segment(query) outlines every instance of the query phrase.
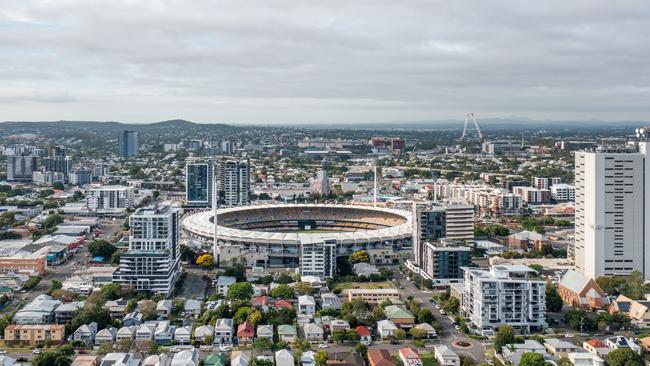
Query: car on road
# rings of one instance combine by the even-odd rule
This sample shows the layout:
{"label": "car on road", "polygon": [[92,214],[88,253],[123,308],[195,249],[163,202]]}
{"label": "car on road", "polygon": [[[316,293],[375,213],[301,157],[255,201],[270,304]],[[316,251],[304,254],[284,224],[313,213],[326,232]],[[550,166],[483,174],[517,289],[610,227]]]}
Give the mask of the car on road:
{"label": "car on road", "polygon": [[440,305],[436,304],[435,303],[435,308],[438,309],[440,309]]}
{"label": "car on road", "polygon": [[399,344],[399,341],[395,338],[391,338],[390,340],[390,344],[395,345]]}
{"label": "car on road", "polygon": [[360,343],[366,346],[370,346],[372,343],[373,342],[366,340],[362,340],[364,341],[360,341]]}
{"label": "car on road", "polygon": [[320,344],[319,343],[318,348],[324,349],[329,347],[328,344],[324,343]]}
{"label": "car on road", "polygon": [[212,351],[212,347],[210,346],[202,346],[201,345],[200,350],[206,352]]}
{"label": "car on road", "polygon": [[563,336],[566,338],[571,338],[575,337],[575,335],[570,333],[568,333]]}
{"label": "car on road", "polygon": [[440,314],[442,315],[446,315],[446,312],[444,310],[440,310]]}
{"label": "car on road", "polygon": [[231,347],[227,346],[220,346],[219,349],[221,352],[229,352],[231,349]]}
{"label": "car on road", "polygon": [[37,348],[33,350],[32,353],[35,354],[40,354],[41,352],[41,350]]}
{"label": "car on road", "polygon": [[5,355],[3,354],[7,354],[7,351],[5,350],[0,350],[0,354]]}
{"label": "car on road", "polygon": [[180,350],[179,348],[175,347],[171,347],[170,346],[169,351],[174,353],[176,352],[179,352]]}
{"label": "car on road", "polygon": [[454,327],[456,330],[460,330],[460,326],[459,325],[455,325]]}

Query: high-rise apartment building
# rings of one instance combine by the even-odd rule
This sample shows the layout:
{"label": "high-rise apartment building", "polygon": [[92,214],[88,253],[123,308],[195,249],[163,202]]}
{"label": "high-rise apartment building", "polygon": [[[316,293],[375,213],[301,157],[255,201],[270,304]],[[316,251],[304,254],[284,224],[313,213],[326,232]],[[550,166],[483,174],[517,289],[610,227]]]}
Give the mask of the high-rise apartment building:
{"label": "high-rise apartment building", "polygon": [[37,157],[33,155],[9,155],[6,157],[7,161],[7,181],[32,181],[34,172],[37,171]]}
{"label": "high-rise apartment building", "polygon": [[646,279],[650,279],[650,250],[646,246],[650,229],[650,212],[645,211],[650,205],[650,162],[647,156],[647,138],[644,132],[637,146],[613,147],[601,147],[591,152],[576,152],[575,157],[575,230],[574,257],[576,270],[591,278],[596,278],[600,276],[627,275],[636,270],[641,271]]}
{"label": "high-rise apartment building", "polygon": [[461,268],[469,265],[471,261],[471,248],[466,246],[442,245],[439,243],[425,242],[423,245],[424,251],[422,259],[422,264],[419,266],[421,270],[421,275],[432,280],[438,284],[445,284],[451,282],[457,282],[463,278],[463,272]]}
{"label": "high-rise apartment building", "polygon": [[545,294],[546,282],[542,279],[535,278],[535,271],[524,265],[517,265],[511,266],[500,265],[492,267],[489,271],[472,268],[464,268],[464,283],[461,310],[471,330],[483,336],[492,336],[500,325],[507,325],[527,333],[543,330],[547,326],[545,318]]}
{"label": "high-rise apartment building", "polygon": [[63,173],[67,177],[72,167],[72,163],[70,159],[66,156],[66,151],[64,147],[60,146],[49,146],[48,151],[49,155],[44,158],[44,166],[46,172],[52,172]]}
{"label": "high-rise apartment building", "polygon": [[89,209],[94,210],[110,210],[126,208],[134,208],[134,192],[132,187],[112,185],[109,186],[94,186],[90,188],[86,201]]}
{"label": "high-rise apartment building", "polygon": [[186,164],[186,205],[193,207],[211,207],[212,205],[213,186],[214,174],[213,163],[210,161],[188,161]]}
{"label": "high-rise apartment building", "polygon": [[446,215],[446,238],[452,240],[465,241],[474,239],[474,230],[475,218],[474,219],[475,210],[474,205],[462,203],[450,202],[444,206]]}
{"label": "high-rise apartment building", "polygon": [[144,291],[162,294],[166,296],[172,294],[175,282],[178,276],[180,268],[180,242],[179,209],[168,205],[160,205],[137,210],[128,220],[130,225],[129,248],[121,257],[119,266],[114,276],[114,282],[126,285],[132,285],[139,291]]}
{"label": "high-rise apartment building", "polygon": [[330,191],[329,186],[329,179],[326,171],[322,170],[317,173],[317,175],[310,183],[310,194],[320,196],[325,196],[329,195]]}
{"label": "high-rise apartment building", "polygon": [[549,189],[553,186],[561,183],[561,178],[559,177],[533,177],[532,180],[532,187],[539,189]]}
{"label": "high-rise apartment building", "polygon": [[124,158],[136,156],[138,155],[139,147],[139,135],[137,131],[133,131],[123,130],[118,135],[118,153],[119,157]]}
{"label": "high-rise apartment building", "polygon": [[323,278],[331,278],[335,276],[336,270],[336,241],[326,242],[302,243],[300,247],[300,265],[301,275],[308,275],[317,276]]}
{"label": "high-rise apartment building", "polygon": [[250,163],[248,159],[236,160],[230,159],[221,161],[218,164],[220,194],[222,203],[226,206],[234,206],[245,205],[250,202]]}

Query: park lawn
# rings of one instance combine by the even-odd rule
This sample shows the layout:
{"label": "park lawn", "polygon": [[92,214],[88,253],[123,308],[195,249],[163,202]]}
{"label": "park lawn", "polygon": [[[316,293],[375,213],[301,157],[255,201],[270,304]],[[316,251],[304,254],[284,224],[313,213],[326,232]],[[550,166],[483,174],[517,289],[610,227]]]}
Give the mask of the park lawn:
{"label": "park lawn", "polygon": [[388,281],[381,282],[344,282],[335,284],[334,289],[344,290],[347,289],[393,289],[395,288],[392,282]]}
{"label": "park lawn", "polygon": [[423,364],[423,366],[438,366],[438,364],[436,360],[434,358],[432,353],[430,352],[424,352],[420,354]]}

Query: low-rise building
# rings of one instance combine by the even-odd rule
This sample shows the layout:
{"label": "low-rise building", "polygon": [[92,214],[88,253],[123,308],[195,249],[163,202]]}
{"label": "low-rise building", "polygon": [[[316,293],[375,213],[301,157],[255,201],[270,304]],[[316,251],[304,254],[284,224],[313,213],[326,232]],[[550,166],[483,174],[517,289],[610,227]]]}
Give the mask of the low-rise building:
{"label": "low-rise building", "polygon": [[440,345],[435,347],[434,352],[434,356],[440,366],[460,366],[460,356],[449,347],[445,345]]}
{"label": "low-rise building", "polygon": [[16,343],[25,342],[34,345],[40,342],[50,341],[54,343],[59,343],[65,341],[65,326],[56,324],[38,325],[26,325],[12,324],[5,327],[4,336],[4,341],[8,343]]}
{"label": "low-rise building", "polygon": [[399,300],[400,296],[399,291],[395,289],[348,289],[343,292],[347,297],[347,301],[350,301],[358,299],[362,300],[370,304],[378,304],[386,300]]}
{"label": "low-rise building", "polygon": [[613,350],[622,349],[629,349],[635,352],[640,355],[641,353],[641,347],[637,344],[631,339],[623,336],[615,336],[607,339],[606,342],[607,346]]}
{"label": "low-rise building", "polygon": [[324,332],[322,327],[313,323],[303,324],[303,330],[304,338],[311,343],[319,343],[323,341]]}
{"label": "low-rise building", "polygon": [[587,352],[577,352],[573,353],[568,353],[567,357],[571,363],[575,366],[605,366],[605,361],[600,357],[598,355]]}
{"label": "low-rise building", "polygon": [[285,325],[279,325],[278,328],[278,334],[280,341],[283,341],[288,343],[292,343],[296,340],[297,336],[297,332],[295,327],[292,325],[283,324]]}
{"label": "low-rise building", "polygon": [[384,312],[387,319],[391,321],[395,324],[399,326],[406,326],[411,325],[415,323],[415,316],[407,310],[400,306],[396,305],[391,305],[384,308]]}
{"label": "low-rise building", "polygon": [[630,319],[632,324],[641,328],[650,328],[650,301],[646,300],[633,300],[623,295],[619,295],[612,303],[609,308],[609,313],[619,313],[627,315]]}
{"label": "low-rise building", "polygon": [[298,297],[298,312],[302,314],[314,314],[316,309],[316,304],[314,298],[314,297],[307,295],[303,295]]}
{"label": "low-rise building", "polygon": [[219,276],[215,285],[217,294],[220,294],[225,297],[229,288],[232,284],[236,283],[236,279],[235,277],[227,276]]}
{"label": "low-rise building", "polygon": [[273,325],[258,325],[257,328],[257,339],[265,338],[271,340],[272,342],[273,338]]}
{"label": "low-rise building", "polygon": [[396,325],[396,324],[389,320],[381,320],[377,322],[377,331],[380,337],[380,339],[386,339],[393,336],[394,332],[398,329]]}
{"label": "low-rise building", "polygon": [[370,348],[367,353],[369,366],[395,366],[389,351],[385,349],[379,348]]}
{"label": "low-rise building", "polygon": [[403,366],[422,366],[423,362],[420,355],[415,349],[408,347],[404,348],[401,348],[398,353],[399,357],[402,362]]}
{"label": "low-rise building", "polygon": [[570,353],[580,352],[583,351],[583,348],[570,342],[561,339],[553,338],[548,338],[544,340],[544,345],[548,353],[554,356],[561,357],[566,357]]}
{"label": "low-rise building", "polygon": [[607,296],[594,279],[588,278],[584,274],[570,269],[563,277],[558,286],[557,291],[564,303],[577,308],[582,308],[591,310],[600,309],[609,306],[610,302]]}
{"label": "low-rise building", "polygon": [[233,320],[228,318],[222,318],[217,320],[214,329],[214,343],[223,345],[232,344],[234,331],[233,328]]}

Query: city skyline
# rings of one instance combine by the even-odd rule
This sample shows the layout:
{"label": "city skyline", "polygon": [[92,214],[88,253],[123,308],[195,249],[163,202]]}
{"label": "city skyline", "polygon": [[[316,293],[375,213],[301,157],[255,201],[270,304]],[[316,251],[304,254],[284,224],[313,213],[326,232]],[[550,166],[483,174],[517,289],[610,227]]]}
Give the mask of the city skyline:
{"label": "city skyline", "polygon": [[648,8],[640,0],[617,5],[606,2],[549,2],[525,5],[508,1],[495,3],[391,2],[320,3],[194,2],[190,8],[174,1],[86,3],[75,1],[53,3],[37,2],[7,4],[0,12],[5,65],[0,70],[4,86],[0,92],[1,120],[116,120],[132,122],[164,120],[174,118],[235,124],[357,123],[461,119],[465,112],[474,111],[481,118],[517,116],[545,120],[645,120],[648,78],[645,68]]}

